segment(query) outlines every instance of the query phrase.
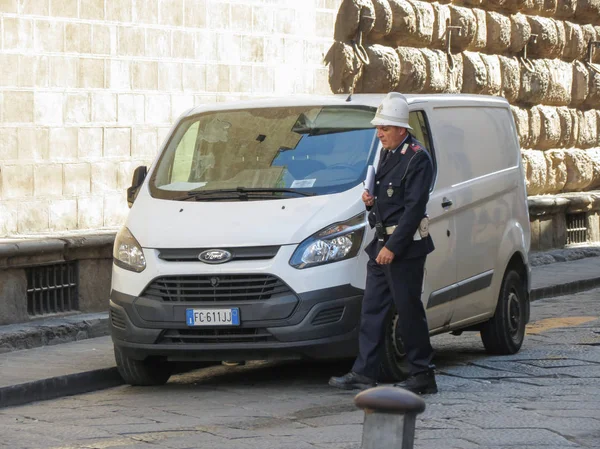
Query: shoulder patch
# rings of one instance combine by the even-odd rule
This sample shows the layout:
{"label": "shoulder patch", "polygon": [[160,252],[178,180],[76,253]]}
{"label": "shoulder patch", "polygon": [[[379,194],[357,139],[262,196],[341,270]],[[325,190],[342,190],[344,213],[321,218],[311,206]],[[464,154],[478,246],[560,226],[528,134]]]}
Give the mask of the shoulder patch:
{"label": "shoulder patch", "polygon": [[412,143],[410,146],[410,148],[413,152],[417,152],[424,149],[420,146],[420,145],[416,143]]}

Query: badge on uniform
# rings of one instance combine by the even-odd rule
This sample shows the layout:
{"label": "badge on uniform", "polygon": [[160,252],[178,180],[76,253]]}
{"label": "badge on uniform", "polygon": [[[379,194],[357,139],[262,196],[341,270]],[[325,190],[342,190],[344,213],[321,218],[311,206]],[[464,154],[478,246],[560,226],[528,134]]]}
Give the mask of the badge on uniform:
{"label": "badge on uniform", "polygon": [[391,197],[393,196],[394,190],[390,182],[389,188],[388,186],[387,193],[388,197],[392,198]]}
{"label": "badge on uniform", "polygon": [[408,147],[408,143],[405,143],[401,151],[401,153],[403,156],[406,152]]}

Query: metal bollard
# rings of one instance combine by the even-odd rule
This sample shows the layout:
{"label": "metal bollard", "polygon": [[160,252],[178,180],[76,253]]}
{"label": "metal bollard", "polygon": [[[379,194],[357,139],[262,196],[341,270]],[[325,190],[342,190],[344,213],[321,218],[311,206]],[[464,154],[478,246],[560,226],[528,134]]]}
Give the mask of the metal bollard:
{"label": "metal bollard", "polygon": [[416,421],[416,416],[425,410],[425,401],[419,396],[405,389],[394,387],[376,387],[363,391],[355,396],[354,402],[357,407],[364,410],[365,414],[361,449],[413,449]]}

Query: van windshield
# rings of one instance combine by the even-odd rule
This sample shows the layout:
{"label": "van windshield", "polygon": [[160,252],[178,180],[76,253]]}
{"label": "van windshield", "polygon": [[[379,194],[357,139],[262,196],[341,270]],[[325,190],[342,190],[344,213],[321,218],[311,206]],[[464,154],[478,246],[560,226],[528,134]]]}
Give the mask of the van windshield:
{"label": "van windshield", "polygon": [[346,106],[261,108],[210,112],[191,117],[178,126],[158,161],[150,182],[151,196],[164,199],[209,201],[228,200],[279,199],[293,196],[333,194],[350,189],[364,180],[367,165],[374,159],[375,131],[370,122],[374,115],[374,109],[368,107]]}

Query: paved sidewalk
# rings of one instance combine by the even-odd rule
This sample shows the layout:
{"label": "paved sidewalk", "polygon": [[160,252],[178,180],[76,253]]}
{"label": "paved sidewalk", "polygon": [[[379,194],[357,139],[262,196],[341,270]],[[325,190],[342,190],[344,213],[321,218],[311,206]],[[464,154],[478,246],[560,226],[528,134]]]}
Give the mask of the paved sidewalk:
{"label": "paved sidewalk", "polygon": [[[110,337],[104,336],[67,343],[23,350],[0,353],[0,403],[0,408],[102,389],[118,385],[123,383],[116,370]],[[532,300],[575,293],[600,286],[600,257],[589,257],[578,260],[534,266],[532,270]],[[107,319],[107,314],[93,314],[94,328],[100,329]],[[7,334],[8,326],[0,326],[0,352],[2,348],[2,336]],[[46,332],[52,327],[50,322],[46,320],[44,326]],[[28,324],[24,332],[33,332],[32,325]],[[77,317],[70,317],[69,321],[73,322]],[[64,319],[56,321],[64,325]],[[9,327],[13,333],[17,327]]]}

